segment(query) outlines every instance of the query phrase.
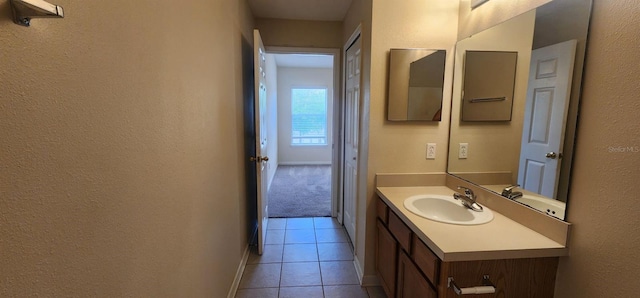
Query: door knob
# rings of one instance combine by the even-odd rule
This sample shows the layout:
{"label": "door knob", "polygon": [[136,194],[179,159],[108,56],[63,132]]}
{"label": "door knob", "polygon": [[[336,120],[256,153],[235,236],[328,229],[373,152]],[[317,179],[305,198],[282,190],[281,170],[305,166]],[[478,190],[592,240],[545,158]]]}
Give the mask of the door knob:
{"label": "door knob", "polygon": [[546,153],[545,157],[552,159],[556,159],[557,155],[555,152],[548,152],[550,153]]}
{"label": "door knob", "polygon": [[270,159],[266,156],[262,157],[260,156],[256,156],[258,157],[250,157],[250,161],[253,162],[265,162],[269,160]]}

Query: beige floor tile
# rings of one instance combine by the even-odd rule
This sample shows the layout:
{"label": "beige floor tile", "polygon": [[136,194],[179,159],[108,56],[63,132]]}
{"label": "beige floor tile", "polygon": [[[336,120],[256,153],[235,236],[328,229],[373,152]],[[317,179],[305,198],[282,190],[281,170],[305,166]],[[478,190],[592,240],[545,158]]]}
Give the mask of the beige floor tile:
{"label": "beige floor tile", "polygon": [[287,229],[285,234],[285,238],[284,243],[288,244],[301,243],[316,243],[315,232],[313,229],[297,229],[291,230]]}
{"label": "beige floor tile", "polygon": [[267,229],[271,230],[272,229],[285,229],[287,220],[286,218],[269,218],[268,223]]}
{"label": "beige floor tile", "polygon": [[311,286],[318,285],[322,285],[319,267],[319,262],[301,262],[299,263],[282,263],[282,270],[280,286],[284,287]]}
{"label": "beige floor tile", "polygon": [[322,286],[310,286],[308,287],[284,287],[280,288],[280,298],[324,298],[323,290]]}
{"label": "beige floor tile", "polygon": [[348,242],[348,239],[343,229],[316,229],[315,231],[316,235],[316,239],[318,243],[342,242]]}
{"label": "beige floor tile", "polygon": [[252,247],[251,252],[248,259],[247,264],[270,263],[278,263],[282,262],[283,258],[283,244],[266,244],[265,249],[262,255],[258,255],[256,246]]}
{"label": "beige floor tile", "polygon": [[349,244],[350,243],[319,243],[317,244],[319,260],[322,261],[353,261],[353,253]]}
{"label": "beige floor tile", "polygon": [[318,262],[318,257],[316,244],[313,243],[309,244],[284,244],[284,252],[282,260],[284,262]]}
{"label": "beige floor tile", "polygon": [[320,262],[320,266],[323,285],[351,285],[360,284],[352,261],[333,261],[331,262]]}
{"label": "beige floor tile", "polygon": [[266,234],[265,244],[284,244],[285,230],[267,230],[267,236]]}
{"label": "beige floor tile", "polygon": [[286,230],[287,229],[313,229],[314,225],[313,218],[287,218]]}
{"label": "beige floor tile", "polygon": [[328,228],[331,229],[335,229],[342,228],[342,227],[336,218],[328,217],[315,217],[314,219],[313,217],[314,223],[314,227],[317,229],[324,229]]}
{"label": "beige floor tile", "polygon": [[336,286],[323,286],[325,297],[338,298],[368,298],[367,290],[359,285],[338,285]]}
{"label": "beige floor tile", "polygon": [[242,289],[238,290],[235,297],[238,298],[254,298],[258,297],[263,298],[278,298],[279,293],[279,289],[277,288],[260,288],[256,289]]}
{"label": "beige floor tile", "polygon": [[268,264],[264,264],[246,265],[239,287],[239,289],[254,288],[279,287],[280,281],[281,263],[270,263]]}

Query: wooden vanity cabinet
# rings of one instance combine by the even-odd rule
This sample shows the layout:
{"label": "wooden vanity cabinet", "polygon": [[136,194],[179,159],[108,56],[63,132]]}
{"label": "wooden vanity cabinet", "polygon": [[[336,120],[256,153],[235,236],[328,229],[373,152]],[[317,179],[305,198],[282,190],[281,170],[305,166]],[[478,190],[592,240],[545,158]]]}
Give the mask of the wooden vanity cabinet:
{"label": "wooden vanity cabinet", "polygon": [[480,286],[482,275],[489,275],[491,281],[496,288],[496,294],[473,295],[473,297],[479,298],[502,297],[533,298],[554,297],[555,281],[559,258],[554,257],[542,258],[510,259],[476,261],[442,262],[440,278],[441,282],[438,287],[439,297],[453,298],[458,296],[452,290],[447,288],[447,278],[451,276],[460,287]]}
{"label": "wooden vanity cabinet", "polygon": [[[559,257],[473,261],[442,262],[379,197],[376,206],[378,213],[377,232],[376,268],[383,287],[388,297],[414,298],[459,297],[447,284],[448,278],[452,276],[459,287],[470,287],[482,285],[482,279],[483,275],[489,275],[490,280],[496,287],[496,293],[479,295],[463,295],[468,297],[483,298],[495,297],[534,298],[554,297],[555,279]],[[384,215],[384,219],[379,216]]]}
{"label": "wooden vanity cabinet", "polygon": [[393,297],[396,290],[397,266],[398,244],[395,239],[380,220],[377,220],[377,240],[376,263],[376,268],[380,282],[384,290],[388,297]]}
{"label": "wooden vanity cabinet", "polygon": [[436,291],[423,275],[416,265],[406,253],[402,249],[399,253],[398,266],[398,272],[396,297],[415,298],[437,298],[438,296]]}
{"label": "wooden vanity cabinet", "polygon": [[[388,297],[438,298],[435,283],[439,260],[411,231],[396,214],[392,212],[382,200],[378,199],[376,208],[379,217],[377,221],[377,236],[376,267],[381,284]],[[386,226],[380,215],[385,215],[387,222]],[[429,268],[427,274],[424,273],[425,268]]]}

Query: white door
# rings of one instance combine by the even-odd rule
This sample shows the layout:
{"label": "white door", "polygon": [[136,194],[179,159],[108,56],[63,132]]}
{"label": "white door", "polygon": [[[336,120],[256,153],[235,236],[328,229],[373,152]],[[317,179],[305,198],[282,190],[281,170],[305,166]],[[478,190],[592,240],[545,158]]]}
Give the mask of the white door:
{"label": "white door", "polygon": [[554,199],[558,181],[559,167],[564,137],[564,131],[570,95],[574,61],[577,41],[573,40],[534,50],[532,54],[525,110],[519,167],[518,182],[522,188]]}
{"label": "white door", "polygon": [[358,149],[359,127],[360,79],[361,51],[361,44],[359,36],[347,50],[346,55],[346,74],[345,103],[345,147],[344,180],[343,223],[353,245],[355,243],[356,207],[358,172]]}
{"label": "white door", "polygon": [[254,90],[255,112],[256,150],[256,156],[250,158],[256,162],[257,172],[257,211],[258,233],[258,252],[261,256],[263,254],[268,221],[267,178],[268,180],[267,169],[268,156],[267,153],[267,139],[266,108],[266,72],[265,67],[266,63],[265,50],[258,30],[254,30],[254,77],[255,83]]}

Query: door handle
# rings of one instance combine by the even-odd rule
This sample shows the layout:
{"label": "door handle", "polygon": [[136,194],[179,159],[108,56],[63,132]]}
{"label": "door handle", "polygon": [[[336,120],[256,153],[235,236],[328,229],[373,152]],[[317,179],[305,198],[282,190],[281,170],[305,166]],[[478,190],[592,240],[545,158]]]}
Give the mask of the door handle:
{"label": "door handle", "polygon": [[550,153],[546,153],[545,156],[547,158],[554,159],[558,158],[558,159],[562,158],[562,154],[560,153],[556,154],[555,152],[548,152]]}
{"label": "door handle", "polygon": [[252,162],[265,162],[269,160],[269,158],[267,156],[263,157],[260,156],[254,157],[253,156],[248,159]]}

